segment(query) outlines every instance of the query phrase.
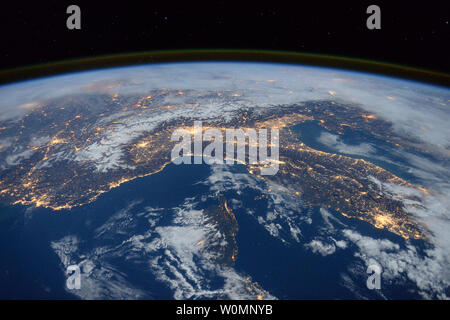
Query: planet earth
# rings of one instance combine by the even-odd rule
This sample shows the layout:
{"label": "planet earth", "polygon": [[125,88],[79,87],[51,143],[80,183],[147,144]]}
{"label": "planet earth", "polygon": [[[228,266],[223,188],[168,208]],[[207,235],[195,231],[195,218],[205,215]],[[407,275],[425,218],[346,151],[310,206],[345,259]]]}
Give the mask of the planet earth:
{"label": "planet earth", "polygon": [[[384,76],[330,68],[268,63],[234,62],[193,62],[140,65],[72,73],[8,84],[0,87],[0,299],[430,299],[450,299],[450,92],[448,88]],[[170,137],[179,127],[191,133],[195,121],[201,121],[203,128],[230,129],[253,128],[279,131],[279,168],[274,175],[261,175],[261,165],[248,162],[206,163],[200,154],[192,153],[191,157],[200,157],[200,163],[175,164],[170,157],[176,142]]]}

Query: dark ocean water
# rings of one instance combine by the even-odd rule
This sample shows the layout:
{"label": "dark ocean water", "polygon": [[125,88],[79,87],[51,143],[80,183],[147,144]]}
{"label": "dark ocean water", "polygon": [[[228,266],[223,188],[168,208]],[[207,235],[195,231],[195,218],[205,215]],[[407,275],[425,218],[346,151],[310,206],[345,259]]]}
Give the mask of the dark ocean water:
{"label": "dark ocean water", "polygon": [[[354,130],[344,127],[342,135],[339,135],[339,140],[350,146],[356,146],[363,143],[370,144],[375,153],[366,155],[362,154],[354,155],[350,153],[341,152],[332,147],[323,144],[318,139],[322,133],[327,133],[335,135],[337,134],[329,131],[318,125],[317,121],[306,121],[291,128],[300,136],[302,141],[311,148],[325,152],[339,154],[350,157],[367,160],[380,167],[412,183],[418,183],[419,181],[416,177],[407,170],[410,166],[400,154],[396,153],[394,149],[386,141],[374,138],[370,133],[359,132],[355,134]],[[430,156],[411,151],[414,154],[427,158]]]}
{"label": "dark ocean water", "polygon": [[[170,165],[165,170],[157,174],[128,182],[113,190],[103,195],[93,203],[77,208],[55,212],[51,210],[39,208],[31,210],[21,206],[8,207],[4,206],[0,208],[2,218],[0,222],[0,298],[7,299],[20,299],[24,298],[41,299],[51,298],[72,299],[77,297],[65,291],[65,284],[66,278],[62,270],[59,258],[51,247],[51,241],[58,240],[68,235],[77,235],[80,239],[87,240],[85,245],[89,247],[89,240],[93,238],[95,229],[102,225],[116,212],[126,207],[131,201],[142,200],[141,207],[148,206],[171,208],[180,205],[186,197],[193,197],[208,189],[205,185],[191,183],[195,181],[202,180],[209,171],[207,166],[180,166]],[[148,273],[141,273],[143,278],[139,279],[139,270],[129,269],[127,265],[122,263],[120,269],[127,273],[130,280],[135,280],[143,286],[149,288],[151,293],[158,292],[155,298],[164,299],[172,299],[172,293],[161,283],[148,278]],[[163,217],[160,222],[167,223]]]}

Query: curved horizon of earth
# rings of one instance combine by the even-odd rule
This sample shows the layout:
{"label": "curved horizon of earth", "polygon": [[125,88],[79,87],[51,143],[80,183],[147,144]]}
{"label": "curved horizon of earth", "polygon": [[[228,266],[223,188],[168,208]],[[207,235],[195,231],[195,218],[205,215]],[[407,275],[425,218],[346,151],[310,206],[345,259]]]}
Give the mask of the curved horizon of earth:
{"label": "curved horizon of earth", "polygon": [[[387,77],[335,69],[277,64],[238,62],[197,62],[134,66],[73,73],[0,86],[0,271],[0,298],[125,299],[450,299],[450,125],[450,91],[446,88]],[[222,131],[232,128],[279,128],[280,169],[274,176],[261,176],[257,164],[172,164],[170,157],[174,142],[169,138],[175,129],[193,130],[194,121],[202,121],[204,127]],[[66,285],[66,269],[73,264],[81,269],[81,289],[69,289]],[[382,270],[379,289],[368,289],[367,280],[374,265]]]}

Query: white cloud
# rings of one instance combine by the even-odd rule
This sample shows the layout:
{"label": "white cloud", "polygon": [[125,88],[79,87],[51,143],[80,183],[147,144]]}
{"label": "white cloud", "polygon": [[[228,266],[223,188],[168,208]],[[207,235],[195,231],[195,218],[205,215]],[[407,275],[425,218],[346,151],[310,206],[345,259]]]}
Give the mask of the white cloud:
{"label": "white cloud", "polygon": [[345,144],[338,135],[336,135],[326,132],[322,132],[317,140],[324,145],[334,149],[339,153],[355,155],[366,156],[370,156],[375,153],[375,149],[371,144],[365,143],[354,145]]}
{"label": "white cloud", "polygon": [[68,266],[77,264],[81,272],[80,289],[73,290],[65,289],[70,293],[75,295],[82,299],[137,299],[148,298],[151,296],[132,286],[126,279],[125,275],[107,262],[98,254],[102,251],[100,248],[93,253],[88,254],[88,257],[79,251],[80,240],[75,235],[70,235],[51,243],[51,247],[55,250],[61,261],[63,272],[65,273]]}
{"label": "white cloud", "polygon": [[[275,298],[256,284],[245,274],[238,272],[232,267],[217,262],[217,247],[229,245],[220,228],[200,210],[195,209],[196,203],[188,197],[182,206],[167,210],[159,208],[146,207],[143,212],[139,210],[140,201],[131,202],[128,206],[112,215],[103,225],[95,229],[92,239],[88,242],[93,244],[92,248],[80,247],[81,239],[72,235],[52,243],[52,247],[60,258],[64,268],[71,264],[78,264],[82,271],[82,289],[75,292],[79,297],[87,299],[128,299],[153,297],[153,293],[128,280],[128,276],[110,262],[119,260],[123,263],[139,265],[139,269],[144,273],[150,274],[173,290],[173,298],[178,299],[254,299],[261,294],[266,300]],[[167,216],[170,212],[171,218],[168,224],[161,223],[161,215]],[[211,283],[211,278],[223,280],[223,285]],[[136,232],[137,228],[141,231],[145,221],[149,221],[145,232]],[[104,245],[106,240],[109,245]]]}
{"label": "white cloud", "polygon": [[331,255],[331,254],[335,253],[336,249],[335,245],[334,244],[324,243],[323,241],[317,240],[316,239],[304,245],[306,246],[304,247],[310,248],[313,253],[319,253],[323,256]]}
{"label": "white cloud", "polygon": [[349,241],[353,242],[358,248],[355,255],[363,260],[367,266],[377,262],[383,268],[382,279],[389,279],[400,278],[405,276],[416,284],[419,289],[419,293],[425,298],[430,299],[434,298],[445,299],[449,299],[445,292],[450,285],[450,280],[448,270],[448,259],[443,255],[441,250],[426,250],[426,255],[422,256],[415,247],[408,243],[404,250],[397,244],[385,239],[376,239],[362,235],[352,230],[347,229],[342,231]]}

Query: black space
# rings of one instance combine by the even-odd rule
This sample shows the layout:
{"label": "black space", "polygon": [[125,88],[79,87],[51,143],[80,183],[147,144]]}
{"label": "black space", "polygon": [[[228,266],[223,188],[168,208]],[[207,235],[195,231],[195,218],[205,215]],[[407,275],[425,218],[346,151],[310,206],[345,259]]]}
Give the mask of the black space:
{"label": "black space", "polygon": [[[327,54],[383,61],[450,73],[449,54],[449,23],[450,1],[328,1],[252,2],[242,0],[238,2],[228,1],[122,1],[118,2],[80,1],[59,1],[43,1],[3,3],[0,8],[0,69],[36,64],[73,58],[149,50],[203,48],[265,49]],[[82,30],[68,30],[66,26],[66,8],[71,4],[78,4],[81,9]],[[381,30],[367,30],[366,25],[366,7],[372,3],[381,7]]]}

